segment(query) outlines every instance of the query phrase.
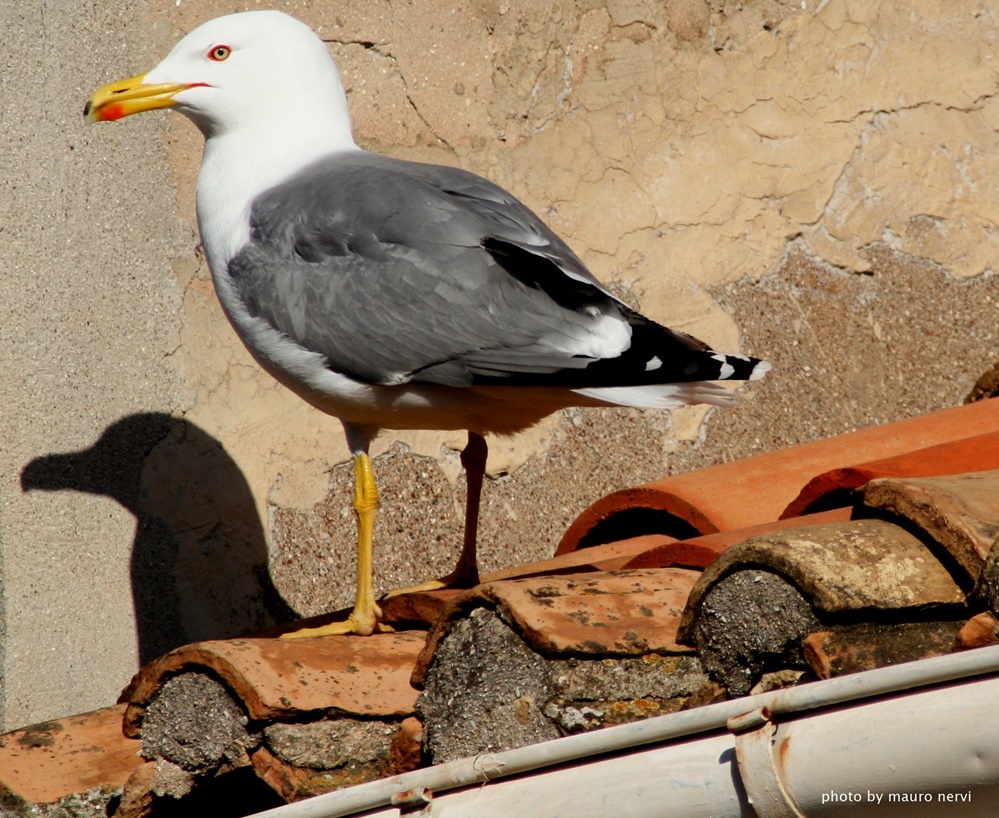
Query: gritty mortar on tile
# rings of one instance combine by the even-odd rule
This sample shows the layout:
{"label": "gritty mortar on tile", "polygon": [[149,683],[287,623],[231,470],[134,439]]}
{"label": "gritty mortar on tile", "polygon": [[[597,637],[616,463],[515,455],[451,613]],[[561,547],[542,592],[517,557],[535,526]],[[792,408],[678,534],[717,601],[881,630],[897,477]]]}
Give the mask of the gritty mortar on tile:
{"label": "gritty mortar on tile", "polygon": [[223,766],[236,767],[249,765],[248,751],[259,744],[260,736],[247,731],[248,719],[243,709],[218,681],[202,673],[188,672],[169,679],[146,709],[142,725],[142,755],[149,760],[162,760],[180,768],[191,778],[213,772]]}
{"label": "gritty mortar on tile", "polygon": [[805,636],[818,628],[819,622],[808,602],[794,586],[778,574],[761,570],[742,570],[721,579],[704,597],[695,629],[699,655],[707,669],[735,696],[747,694],[765,671],[805,668],[800,644]]}

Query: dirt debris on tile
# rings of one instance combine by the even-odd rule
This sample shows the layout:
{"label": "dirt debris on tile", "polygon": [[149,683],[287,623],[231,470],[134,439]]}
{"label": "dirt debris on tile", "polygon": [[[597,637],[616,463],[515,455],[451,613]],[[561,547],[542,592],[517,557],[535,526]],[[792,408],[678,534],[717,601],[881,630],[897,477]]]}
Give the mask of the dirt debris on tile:
{"label": "dirt debris on tile", "polygon": [[727,575],[711,587],[700,602],[693,637],[706,670],[734,696],[747,695],[765,672],[805,668],[801,647],[801,640],[819,624],[811,605],[795,586],[779,575],[766,570],[746,569]]}
{"label": "dirt debris on tile", "polygon": [[249,765],[249,751],[259,744],[260,736],[247,730],[249,720],[243,708],[228,692],[222,684],[204,673],[187,672],[168,679],[147,708],[142,727],[142,756],[148,760],[163,759],[193,775]]}
{"label": "dirt debris on tile", "polygon": [[780,689],[791,687],[803,682],[813,680],[808,671],[787,668],[782,670],[769,672],[762,674],[759,680],[750,691],[750,695],[754,695]]}
{"label": "dirt debris on tile", "polygon": [[543,709],[553,692],[544,659],[529,648],[518,635],[493,612],[483,607],[457,623],[449,636],[441,641],[417,705],[418,714],[425,726],[424,746],[433,763],[542,742],[559,737],[560,731],[545,715]]}
{"label": "dirt debris on tile", "polygon": [[285,801],[292,801],[340,788],[416,769],[421,763],[422,724],[414,717],[409,717],[400,722],[352,719],[321,720],[311,722],[271,724],[264,729],[262,746],[253,755],[253,764],[261,778],[267,781]]}
{"label": "dirt debris on tile", "polygon": [[302,723],[275,723],[264,728],[264,740],[271,752],[288,764],[315,769],[334,768],[350,764],[366,764],[381,761],[387,754],[396,729],[393,725],[375,721],[366,721],[354,719],[339,719],[334,721],[324,720]]}
{"label": "dirt debris on tile", "polygon": [[253,768],[261,779],[267,782],[284,801],[294,801],[390,775],[395,775],[415,769],[421,764],[422,724],[413,716],[397,724],[349,719],[291,724],[274,724],[264,730],[264,740],[252,757]]}

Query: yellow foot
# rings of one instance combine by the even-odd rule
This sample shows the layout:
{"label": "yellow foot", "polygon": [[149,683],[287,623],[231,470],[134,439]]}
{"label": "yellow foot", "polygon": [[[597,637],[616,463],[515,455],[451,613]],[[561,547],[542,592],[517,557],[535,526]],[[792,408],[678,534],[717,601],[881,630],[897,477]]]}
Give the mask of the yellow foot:
{"label": "yellow foot", "polygon": [[473,587],[479,583],[477,576],[469,576],[468,574],[455,572],[439,579],[431,580],[409,587],[393,590],[383,595],[385,599],[406,594],[438,590],[446,588],[459,588],[463,589]]}
{"label": "yellow foot", "polygon": [[344,621],[330,623],[326,625],[313,628],[305,628],[281,634],[280,639],[292,639],[322,637],[338,635],[355,635],[366,636],[376,632],[378,633],[393,632],[394,628],[379,621],[365,617],[363,622],[352,614]]}

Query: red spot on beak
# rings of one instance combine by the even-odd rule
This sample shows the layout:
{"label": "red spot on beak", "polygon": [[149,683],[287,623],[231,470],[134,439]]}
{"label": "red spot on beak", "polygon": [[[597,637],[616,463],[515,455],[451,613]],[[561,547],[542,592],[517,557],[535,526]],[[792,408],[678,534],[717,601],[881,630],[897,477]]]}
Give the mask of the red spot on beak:
{"label": "red spot on beak", "polygon": [[99,119],[103,121],[116,121],[124,116],[123,108],[119,105],[112,104],[104,107],[99,114]]}

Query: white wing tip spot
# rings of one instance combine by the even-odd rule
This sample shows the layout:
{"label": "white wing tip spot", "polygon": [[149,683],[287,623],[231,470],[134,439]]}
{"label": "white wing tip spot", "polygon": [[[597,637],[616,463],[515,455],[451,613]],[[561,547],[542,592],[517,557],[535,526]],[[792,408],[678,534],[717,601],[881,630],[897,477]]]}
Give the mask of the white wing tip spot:
{"label": "white wing tip spot", "polygon": [[772,365],[767,361],[760,361],[755,366],[749,378],[750,381],[755,381],[760,380],[772,369]]}

